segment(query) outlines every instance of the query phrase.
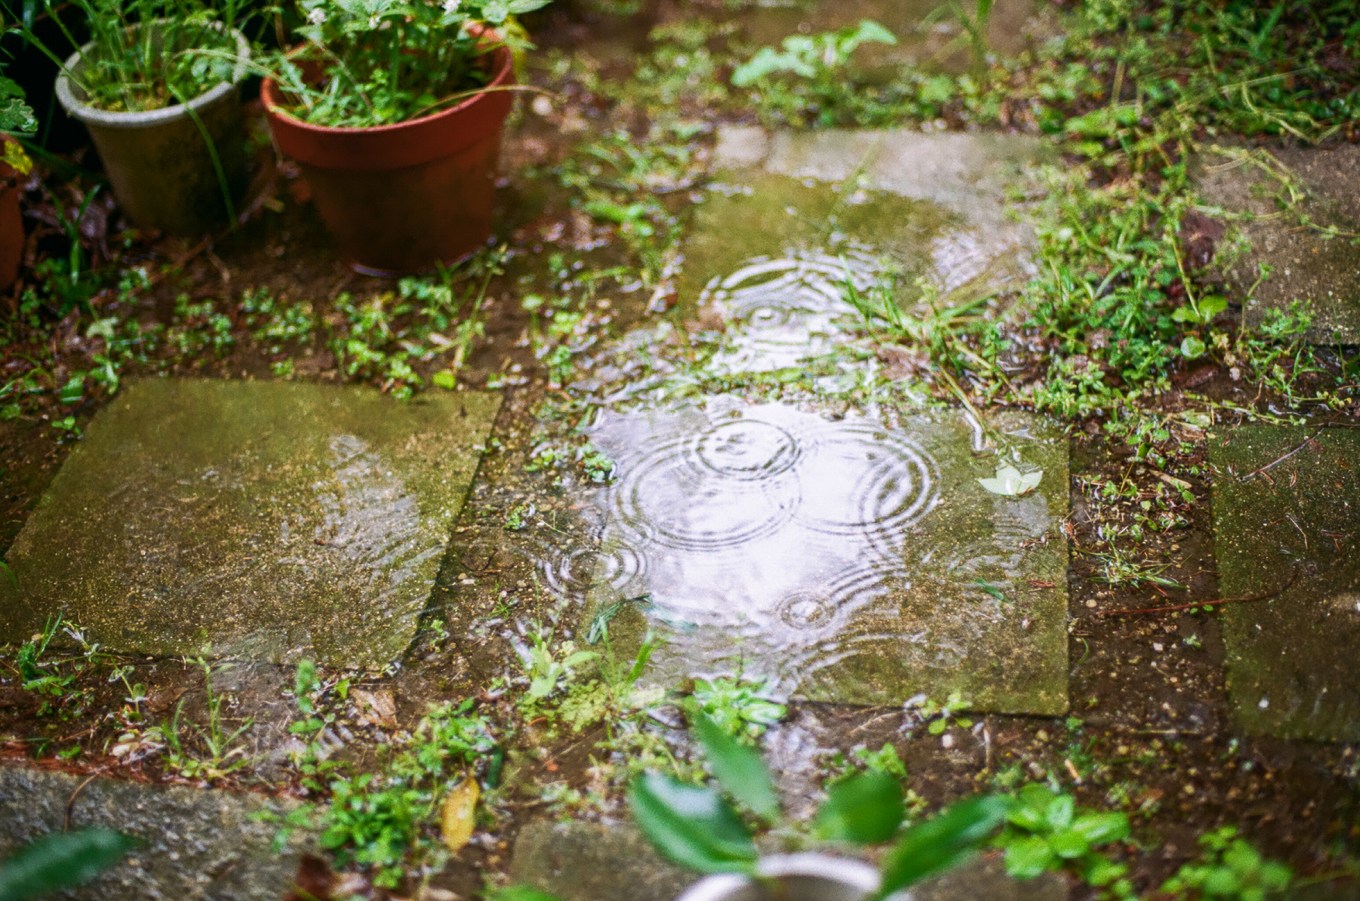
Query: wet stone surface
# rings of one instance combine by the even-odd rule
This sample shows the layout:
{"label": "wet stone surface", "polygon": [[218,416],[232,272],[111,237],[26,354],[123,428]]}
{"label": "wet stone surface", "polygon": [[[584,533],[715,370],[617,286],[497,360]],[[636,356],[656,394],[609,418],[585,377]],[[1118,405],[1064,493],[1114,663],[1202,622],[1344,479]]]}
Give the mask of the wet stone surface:
{"label": "wet stone surface", "polygon": [[154,787],[110,779],[86,781],[83,777],[19,767],[0,766],[0,857],[8,856],[22,845],[63,828],[108,827],[142,839],[146,845],[84,887],[59,897],[108,901],[188,901],[192,899],[261,899],[282,897],[292,884],[300,848],[294,844],[277,853],[271,849],[276,827],[253,819],[263,810],[282,811],[263,800],[251,796],[182,787]]}
{"label": "wet stone surface", "polygon": [[1254,598],[1222,606],[1230,696],[1237,725],[1249,732],[1296,739],[1360,741],[1360,684],[1355,677],[1355,652],[1360,640],[1360,431],[1337,429],[1244,426],[1210,443],[1210,459],[1215,471],[1213,499],[1215,544],[1222,598]]}
{"label": "wet stone surface", "polygon": [[847,277],[861,287],[889,270],[896,275],[902,304],[919,300],[918,278],[926,281],[949,301],[983,296],[1030,275],[1030,233],[1011,194],[1028,190],[1033,167],[1048,158],[1043,145],[1035,139],[1000,135],[924,134],[906,131],[769,132],[755,127],[728,126],[720,129],[714,161],[720,177],[709,199],[700,207],[684,252],[685,263],[678,286],[683,303],[725,286],[771,277],[761,270],[771,264],[811,261],[826,271],[820,280],[838,294]]}
{"label": "wet stone surface", "polygon": [[7,560],[17,580],[0,599],[0,640],[23,641],[59,611],[108,648],[180,655],[202,652],[280,662],[310,655],[335,666],[379,668],[400,656],[411,641],[499,404],[500,396],[487,393],[431,394],[404,404],[365,389],[279,383],[160,380],[134,383],[98,415],[11,547]]}
{"label": "wet stone surface", "polygon": [[1235,289],[1245,295],[1260,276],[1260,266],[1270,266],[1271,274],[1256,288],[1244,311],[1248,324],[1259,325],[1271,310],[1287,311],[1296,299],[1314,314],[1308,338],[1320,344],[1360,344],[1360,248],[1352,237],[1329,237],[1317,229],[1302,226],[1297,215],[1284,212],[1280,201],[1287,193],[1286,180],[1304,193],[1299,207],[1318,227],[1338,229],[1350,236],[1360,232],[1360,191],[1356,190],[1355,173],[1360,166],[1360,146],[1342,145],[1328,148],[1279,148],[1257,151],[1253,158],[1238,150],[1229,156],[1207,155],[1198,161],[1198,186],[1205,199],[1232,215],[1253,217],[1240,226],[1252,249],[1240,257],[1220,251],[1219,260]]}
{"label": "wet stone surface", "polygon": [[[983,448],[984,436],[958,413],[907,416],[891,427],[867,416],[832,420],[775,404],[752,406],[721,397],[701,406],[605,416],[589,437],[618,464],[618,479],[605,494],[599,552],[571,564],[577,573],[593,568],[596,585],[585,623],[604,616],[617,647],[635,644],[649,627],[665,641],[652,658],[651,678],[663,683],[736,670],[771,679],[776,692],[803,699],[858,704],[898,704],[921,692],[938,699],[958,690],[976,710],[1057,715],[1067,709],[1066,545],[1057,527],[1067,511],[1067,442],[1037,419],[1011,414],[993,419],[1003,451]],[[1038,490],[1021,498],[992,494],[980,485],[1003,458],[1044,472]]]}

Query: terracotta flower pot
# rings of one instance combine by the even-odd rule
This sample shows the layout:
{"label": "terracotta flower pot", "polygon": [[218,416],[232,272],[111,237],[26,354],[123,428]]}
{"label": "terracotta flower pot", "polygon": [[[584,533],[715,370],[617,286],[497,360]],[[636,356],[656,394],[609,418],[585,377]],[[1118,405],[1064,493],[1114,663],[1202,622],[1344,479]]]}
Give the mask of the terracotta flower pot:
{"label": "terracotta flower pot", "polygon": [[[6,290],[17,278],[22,260],[25,238],[20,205],[19,173],[7,164],[0,161],[0,290]],[[10,138],[0,135],[0,156],[3,156],[3,146]]]}
{"label": "terracotta flower pot", "polygon": [[56,83],[57,98],[70,115],[86,125],[119,203],[136,224],[180,235],[199,235],[229,220],[228,197],[233,207],[247,184],[247,157],[239,87],[246,76],[250,52],[245,36],[232,31],[238,58],[230,81],[225,81],[185,103],[154,110],[116,113],[91,106],[76,80],[86,65],[85,58],[95,47],[89,43],[68,59]]}
{"label": "terracotta flower pot", "polygon": [[504,124],[512,103],[510,87],[514,82],[511,54],[503,45],[490,52],[488,88],[443,111],[399,124],[362,128],[328,127],[306,123],[288,113],[282,91],[272,79],[264,79],[261,94],[276,148],[299,164],[324,224],[336,240],[341,254],[360,272],[382,276],[418,272],[462,259],[485,245],[491,236],[496,172]]}

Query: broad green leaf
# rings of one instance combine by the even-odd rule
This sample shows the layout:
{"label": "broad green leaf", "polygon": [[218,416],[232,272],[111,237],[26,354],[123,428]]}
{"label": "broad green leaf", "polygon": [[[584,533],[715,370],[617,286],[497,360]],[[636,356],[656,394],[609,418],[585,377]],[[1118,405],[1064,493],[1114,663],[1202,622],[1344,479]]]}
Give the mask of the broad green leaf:
{"label": "broad green leaf", "polygon": [[1053,797],[1047,807],[1045,817],[1050,827],[1055,830],[1065,829],[1072,823],[1075,813],[1075,800],[1071,795],[1060,794]]}
{"label": "broad green leaf", "polygon": [[882,899],[929,876],[955,865],[971,855],[1004,821],[1013,804],[1008,798],[994,796],[979,796],[957,802],[934,817],[908,829],[885,857],[882,868],[882,883],[875,898]]}
{"label": "broad green leaf", "polygon": [[698,714],[694,720],[694,732],[704,748],[710,765],[717,780],[733,798],[766,821],[772,822],[780,816],[779,800],[768,770],[756,751],[742,744],[731,736],[706,715]]}
{"label": "broad green leaf", "polygon": [[990,492],[1005,496],[1021,496],[1027,494],[1038,486],[1042,478],[1042,471],[1022,472],[1009,463],[999,465],[994,477],[977,479],[980,485]]}
{"label": "broad green leaf", "polygon": [[818,836],[825,839],[863,844],[873,844],[887,841],[895,835],[905,814],[902,787],[897,779],[882,772],[868,770],[833,785],[814,822],[814,828]]}
{"label": "broad green leaf", "polygon": [[1048,870],[1056,864],[1057,857],[1044,839],[1034,836],[1029,836],[1016,840],[1005,848],[1005,867],[1008,874],[1015,878],[1024,879],[1035,878]]}
{"label": "broad green leaf", "polygon": [[49,834],[26,846],[0,865],[0,901],[21,901],[85,883],[115,864],[125,855],[140,844],[138,840],[109,829],[95,828],[71,832]]}
{"label": "broad green leaf", "polygon": [[1090,849],[1090,844],[1080,831],[1070,828],[1055,833],[1049,840],[1049,846],[1057,856],[1066,859],[1074,859],[1085,855]]}
{"label": "broad green leaf", "polygon": [[558,897],[526,886],[518,885],[513,885],[492,890],[487,896],[488,901],[561,901]]}
{"label": "broad green leaf", "polygon": [[750,873],[754,871],[756,850],[750,834],[731,807],[711,788],[687,785],[665,775],[648,773],[635,779],[630,786],[630,805],[636,824],[664,857],[682,866],[707,873],[730,872]]}
{"label": "broad green leaf", "polygon": [[1124,839],[1130,834],[1130,828],[1127,815],[1121,812],[1109,812],[1105,813],[1085,813],[1072,824],[1072,829],[1081,833],[1086,840],[1093,846]]}

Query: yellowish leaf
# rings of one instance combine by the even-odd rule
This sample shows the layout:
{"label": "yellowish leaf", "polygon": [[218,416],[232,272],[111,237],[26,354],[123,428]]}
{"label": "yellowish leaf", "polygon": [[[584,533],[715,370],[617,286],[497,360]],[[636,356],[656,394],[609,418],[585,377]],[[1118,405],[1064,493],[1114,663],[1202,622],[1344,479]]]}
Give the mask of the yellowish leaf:
{"label": "yellowish leaf", "polygon": [[468,843],[474,831],[476,808],[480,793],[477,781],[473,778],[466,778],[451,789],[443,804],[441,826],[443,841],[449,850],[456,853]]}

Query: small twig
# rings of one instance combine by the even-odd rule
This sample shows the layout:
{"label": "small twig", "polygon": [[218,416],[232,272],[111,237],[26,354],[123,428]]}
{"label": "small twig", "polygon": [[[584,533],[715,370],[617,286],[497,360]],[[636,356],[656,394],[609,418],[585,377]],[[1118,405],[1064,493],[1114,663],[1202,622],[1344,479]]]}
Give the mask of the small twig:
{"label": "small twig", "polygon": [[1172,612],[1200,607],[1209,607],[1235,603],[1244,603],[1265,600],[1278,596],[1293,586],[1298,580],[1300,569],[1296,566],[1290,579],[1285,585],[1275,590],[1252,596],[1195,601],[1178,604],[1144,608],[1101,611],[1099,615],[1103,617],[1112,616]]}
{"label": "small twig", "polygon": [[1316,430],[1297,446],[1288,452],[1269,463],[1241,477],[1241,481],[1249,480],[1273,468],[1288,459],[1313,442],[1324,430],[1325,426],[1319,426]]}
{"label": "small twig", "polygon": [[66,803],[62,831],[70,831],[74,805],[78,797],[83,790],[103,772],[103,769],[90,774],[73,790]]}

